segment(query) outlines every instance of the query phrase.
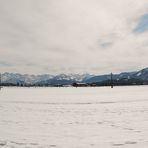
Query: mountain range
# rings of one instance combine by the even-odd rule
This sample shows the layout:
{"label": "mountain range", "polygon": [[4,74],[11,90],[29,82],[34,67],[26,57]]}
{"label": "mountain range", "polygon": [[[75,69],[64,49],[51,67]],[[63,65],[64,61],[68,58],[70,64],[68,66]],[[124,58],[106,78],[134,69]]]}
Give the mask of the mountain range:
{"label": "mountain range", "polygon": [[[66,74],[52,75],[48,74],[40,75],[19,74],[20,73],[10,73],[6,72],[1,75],[1,80],[2,84],[11,84],[18,85],[16,84],[26,85],[24,84],[31,85],[70,85],[73,83],[85,83],[89,84],[98,82],[97,83],[109,80],[111,79],[111,74],[100,75],[84,74]],[[148,68],[146,68],[141,70],[133,72],[125,72],[118,74],[113,74],[113,80],[132,79],[139,79],[144,81],[148,81]]]}

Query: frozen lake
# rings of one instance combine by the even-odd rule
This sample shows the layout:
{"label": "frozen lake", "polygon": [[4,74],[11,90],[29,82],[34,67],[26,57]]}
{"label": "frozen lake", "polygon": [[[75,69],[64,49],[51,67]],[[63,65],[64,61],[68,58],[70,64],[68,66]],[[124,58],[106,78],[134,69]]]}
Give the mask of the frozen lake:
{"label": "frozen lake", "polygon": [[72,148],[148,148],[148,86],[136,86],[132,87],[115,87],[113,90],[109,87],[83,88],[12,88],[3,88],[0,92],[0,148]]}

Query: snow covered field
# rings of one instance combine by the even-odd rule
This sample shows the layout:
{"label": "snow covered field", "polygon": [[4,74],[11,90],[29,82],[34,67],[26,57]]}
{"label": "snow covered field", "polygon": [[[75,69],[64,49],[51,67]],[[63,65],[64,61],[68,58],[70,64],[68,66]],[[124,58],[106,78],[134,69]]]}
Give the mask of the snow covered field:
{"label": "snow covered field", "polygon": [[3,88],[0,92],[0,148],[72,148],[148,148],[148,86],[136,86],[132,87],[116,87],[112,90],[110,87],[90,88],[14,88]]}

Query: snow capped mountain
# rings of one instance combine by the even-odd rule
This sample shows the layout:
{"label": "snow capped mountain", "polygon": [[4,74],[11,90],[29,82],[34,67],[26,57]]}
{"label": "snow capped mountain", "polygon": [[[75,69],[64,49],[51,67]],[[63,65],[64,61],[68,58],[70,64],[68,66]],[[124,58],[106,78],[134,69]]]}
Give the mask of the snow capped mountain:
{"label": "snow capped mountain", "polygon": [[86,80],[94,76],[95,75],[85,74],[67,74],[67,75],[65,74],[61,74],[56,76],[55,75],[54,79],[61,80],[66,79],[64,80],[69,80],[82,81]]}
{"label": "snow capped mountain", "polygon": [[60,74],[55,76],[51,79],[49,79],[45,81],[41,81],[37,83],[40,84],[57,85],[55,84],[63,85],[67,85],[71,84],[75,82],[81,82],[86,80],[94,76],[95,75],[84,74],[80,75],[82,74]]}
{"label": "snow capped mountain", "polygon": [[134,78],[138,78],[144,80],[148,80],[148,68],[144,68],[146,69],[143,69],[137,72],[133,75]]}
{"label": "snow capped mountain", "polygon": [[[107,74],[105,75],[101,75],[93,77],[91,77],[91,78],[86,80],[87,83],[91,83],[104,81],[112,79],[111,78],[111,74]],[[135,72],[122,72],[124,73],[117,74],[113,74],[113,79],[116,80],[122,79],[125,78],[130,79]]]}
{"label": "snow capped mountain", "polygon": [[2,83],[20,84],[62,84],[60,83],[64,84],[68,84],[74,82],[80,82],[84,80],[86,80],[94,76],[95,75],[84,74],[80,75],[82,74],[63,74],[55,75],[57,76],[47,74],[41,75],[32,75],[24,74],[24,75],[16,73],[9,73],[5,72],[7,73],[2,74]]}
{"label": "snow capped mountain", "polygon": [[2,75],[2,83],[10,83],[15,84],[19,83],[24,84],[34,84],[40,81],[47,80],[52,78],[55,76],[46,74],[44,75],[32,75],[24,74],[24,75],[16,73],[5,73],[3,74]]}
{"label": "snow capped mountain", "polygon": [[[103,81],[110,80],[111,76],[110,74],[104,75],[98,75],[98,76],[87,74],[66,74],[52,75],[48,74],[40,75],[33,75],[14,73],[5,73],[3,74],[2,75],[2,83],[21,84],[28,84],[35,85],[33,84],[42,85],[63,85],[63,84],[67,85],[71,84],[75,82],[92,83],[99,82]],[[136,72],[125,72],[118,74],[113,74],[113,80],[130,79],[135,79],[148,80],[148,68],[146,68]]]}

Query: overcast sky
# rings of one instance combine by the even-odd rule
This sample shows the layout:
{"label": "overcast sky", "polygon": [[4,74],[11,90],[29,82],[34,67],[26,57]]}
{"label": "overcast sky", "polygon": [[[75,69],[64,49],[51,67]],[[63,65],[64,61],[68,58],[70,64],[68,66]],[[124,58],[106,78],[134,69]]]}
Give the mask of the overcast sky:
{"label": "overcast sky", "polygon": [[146,67],[148,67],[148,0],[0,0],[0,72],[14,72],[35,74],[48,73],[92,73],[99,74],[113,72],[131,71]]}

